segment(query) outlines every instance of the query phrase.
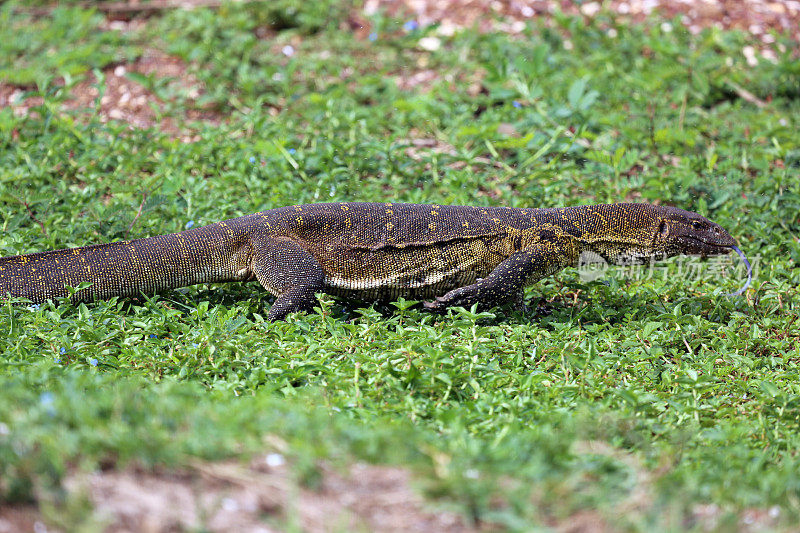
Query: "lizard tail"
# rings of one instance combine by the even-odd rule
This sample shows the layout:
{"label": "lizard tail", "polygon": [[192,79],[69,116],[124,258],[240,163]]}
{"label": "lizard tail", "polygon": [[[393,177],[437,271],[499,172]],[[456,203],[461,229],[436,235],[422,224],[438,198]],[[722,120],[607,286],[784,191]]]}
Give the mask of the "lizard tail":
{"label": "lizard tail", "polygon": [[232,259],[236,252],[231,239],[222,232],[211,230],[207,227],[185,231],[181,233],[158,236],[143,239],[0,258],[0,298],[8,296],[26,298],[36,303],[69,295],[65,286],[77,287],[81,283],[92,284],[72,295],[73,301],[88,301],[116,296],[134,296],[205,282],[220,282],[241,279],[232,267]]}

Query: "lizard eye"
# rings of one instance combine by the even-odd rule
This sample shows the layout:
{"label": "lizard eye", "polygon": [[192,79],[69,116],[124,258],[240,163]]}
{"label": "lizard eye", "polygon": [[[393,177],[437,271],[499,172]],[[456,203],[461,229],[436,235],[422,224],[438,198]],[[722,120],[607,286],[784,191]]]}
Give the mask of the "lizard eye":
{"label": "lizard eye", "polygon": [[663,237],[667,237],[669,234],[669,226],[666,220],[662,220],[659,227],[659,234]]}
{"label": "lizard eye", "polygon": [[701,222],[697,220],[692,220],[691,223],[692,227],[696,229],[700,229],[702,226]]}

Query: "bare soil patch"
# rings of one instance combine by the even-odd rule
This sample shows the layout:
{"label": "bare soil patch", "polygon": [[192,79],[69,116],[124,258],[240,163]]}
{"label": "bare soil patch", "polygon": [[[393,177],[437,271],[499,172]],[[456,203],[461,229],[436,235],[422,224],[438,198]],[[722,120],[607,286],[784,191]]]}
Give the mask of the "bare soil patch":
{"label": "bare soil patch", "polygon": [[[299,530],[310,533],[336,531],[415,532],[451,533],[500,530],[491,523],[470,524],[461,514],[431,507],[415,489],[413,474],[406,468],[355,463],[345,468],[335,468],[327,464],[319,465],[319,482],[311,489],[298,483],[297,474],[279,453],[259,455],[248,464],[233,461],[195,462],[175,470],[154,470],[132,467],[122,470],[99,470],[91,473],[73,472],[63,482],[70,497],[88,500],[93,510],[90,523],[106,532],[154,532],[201,530],[215,532],[237,531],[259,533]],[[565,516],[550,515],[534,490],[530,505],[541,509],[546,526],[563,533],[602,533],[619,530],[627,516],[634,523],[652,511],[655,499],[653,483],[660,471],[649,472],[634,457],[611,448],[604,442],[589,441],[575,443],[576,452],[612,456],[627,464],[636,475],[635,486],[626,499],[606,509],[579,509]],[[34,505],[0,505],[0,533],[35,532],[71,530],[69,523],[50,524]],[[672,525],[679,528],[698,528],[704,531],[715,531],[731,520],[730,510],[714,504],[697,504],[684,517],[676,513]],[[779,524],[780,510],[777,506],[768,509],[752,508],[734,514],[735,531],[773,531]],[[494,506],[501,509],[505,504],[501,490],[493,498]],[[59,518],[55,508],[46,516]]]}
{"label": "bare soil patch", "polygon": [[[308,532],[346,531],[423,532],[434,531],[448,533],[476,531],[458,513],[429,509],[413,487],[412,475],[406,469],[357,463],[343,471],[322,465],[319,488],[311,489],[300,486],[289,466],[281,463],[280,455],[270,454],[258,458],[248,466],[236,462],[198,463],[188,469],[166,472],[135,469],[100,471],[89,474],[73,473],[64,483],[70,494],[87,496],[94,508],[94,518],[109,532],[138,531],[182,531],[200,528],[210,531],[270,532],[296,528]],[[33,531],[35,523],[44,524],[42,517],[31,506],[10,506],[0,509],[0,532]]]}
{"label": "bare soil patch", "polygon": [[[800,0],[616,0],[575,2],[571,0],[366,0],[364,10],[368,15],[381,9],[392,15],[412,18],[422,25],[438,23],[445,32],[450,29],[476,26],[482,30],[501,30],[518,32],[524,29],[525,21],[537,17],[549,18],[556,12],[593,17],[604,9],[628,21],[640,22],[652,14],[668,19],[679,17],[682,24],[695,34],[705,27],[735,28],[748,32],[767,43],[774,42],[769,30],[789,33],[800,38]],[[497,25],[488,14],[497,17],[504,21]]]}
{"label": "bare soil patch", "polygon": [[[115,120],[127,122],[131,127],[140,128],[154,127],[188,141],[194,138],[192,132],[188,132],[183,124],[187,121],[202,121],[214,124],[222,123],[222,115],[211,109],[202,109],[193,104],[204,91],[202,83],[189,73],[186,64],[181,60],[154,49],[148,49],[134,62],[108,66],[102,71],[105,79],[103,93],[101,97],[97,78],[91,73],[86,75],[84,79],[70,88],[63,104],[65,110],[92,112],[100,99],[98,111],[102,121]],[[189,106],[181,108],[181,116],[176,116],[167,109],[167,104],[145,87],[126,75],[131,72],[167,80],[186,95]],[[19,97],[28,89],[0,82],[0,108],[9,106],[20,116],[27,115],[31,109],[42,104],[42,97],[31,97],[19,102]]]}
{"label": "bare soil patch", "polygon": [[44,524],[40,514],[34,505],[17,505],[4,507],[0,504],[0,533],[14,533],[27,532],[41,530]]}

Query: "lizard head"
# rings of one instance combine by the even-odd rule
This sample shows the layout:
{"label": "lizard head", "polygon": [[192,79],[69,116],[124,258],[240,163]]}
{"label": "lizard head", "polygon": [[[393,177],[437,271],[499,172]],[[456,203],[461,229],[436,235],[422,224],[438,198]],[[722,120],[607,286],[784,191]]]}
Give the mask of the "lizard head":
{"label": "lizard head", "polygon": [[[564,209],[566,215],[562,227],[584,246],[581,255],[585,252],[596,254],[606,261],[618,264],[642,263],[648,260],[664,258],[681,254],[707,256],[722,255],[734,251],[740,256],[747,271],[747,282],[732,295],[742,295],[752,282],[752,267],[732,236],[719,225],[695,213],[672,207],[647,204],[619,203]],[[581,257],[577,266],[586,258]]]}
{"label": "lizard head", "polygon": [[579,239],[586,245],[586,249],[598,254],[608,261],[619,264],[669,257],[682,254],[707,256],[727,254],[738,243],[733,237],[717,224],[695,213],[672,207],[638,203],[620,203],[592,206],[587,206],[588,213],[576,210],[571,220],[577,220]]}
{"label": "lizard head", "polygon": [[695,213],[668,206],[652,206],[656,209],[658,224],[652,229],[653,235],[652,241],[654,250],[669,256],[681,254],[707,256],[727,254],[738,243],[730,234],[717,224]]}

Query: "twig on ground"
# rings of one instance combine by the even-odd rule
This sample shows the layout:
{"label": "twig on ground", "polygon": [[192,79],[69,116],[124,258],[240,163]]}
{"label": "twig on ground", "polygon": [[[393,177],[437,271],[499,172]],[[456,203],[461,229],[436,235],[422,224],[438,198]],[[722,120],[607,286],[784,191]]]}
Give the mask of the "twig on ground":
{"label": "twig on ground", "polygon": [[755,105],[759,108],[766,107],[767,103],[737,84],[729,80],[726,81],[728,86],[732,88],[737,95],[744,100]]}
{"label": "twig on ground", "polygon": [[14,199],[18,201],[20,204],[24,206],[30,217],[30,218],[40,226],[43,233],[46,237],[48,234],[46,228],[42,221],[41,221],[36,217],[31,208],[29,203],[15,196],[11,195]]}
{"label": "twig on ground", "polygon": [[147,198],[147,192],[143,193],[143,197],[139,207],[136,214],[134,218],[127,229],[126,236],[129,235],[133,227],[138,220],[141,214]]}

